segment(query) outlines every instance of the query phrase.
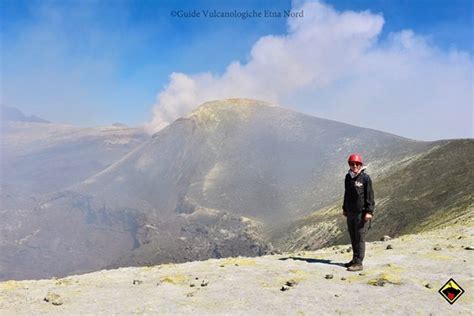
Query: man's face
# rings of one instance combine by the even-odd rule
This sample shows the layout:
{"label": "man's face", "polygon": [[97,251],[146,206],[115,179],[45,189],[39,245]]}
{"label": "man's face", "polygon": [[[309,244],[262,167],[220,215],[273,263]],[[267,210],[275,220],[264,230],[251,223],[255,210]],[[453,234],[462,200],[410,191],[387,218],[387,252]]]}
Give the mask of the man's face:
{"label": "man's face", "polygon": [[351,171],[355,173],[359,173],[361,169],[362,165],[361,163],[357,162],[350,161],[349,164]]}

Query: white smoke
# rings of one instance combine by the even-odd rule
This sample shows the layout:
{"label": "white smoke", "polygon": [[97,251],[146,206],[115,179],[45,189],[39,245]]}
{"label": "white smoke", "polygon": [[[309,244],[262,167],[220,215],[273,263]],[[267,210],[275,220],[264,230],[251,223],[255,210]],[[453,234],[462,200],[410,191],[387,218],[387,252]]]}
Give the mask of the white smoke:
{"label": "white smoke", "polygon": [[288,18],[286,35],[261,37],[252,47],[249,61],[245,64],[235,61],[230,64],[222,75],[203,73],[191,75],[180,73],[171,73],[169,85],[159,93],[153,111],[154,116],[147,126],[151,132],[157,131],[206,101],[227,98],[254,98],[280,104],[309,114],[387,131],[412,138],[429,139],[472,136],[472,74],[474,69],[472,57],[466,53],[440,50],[409,29],[392,34],[383,43],[379,39],[384,22],[382,15],[367,12],[338,12],[322,2],[305,2],[294,6],[293,10],[304,12],[304,18]]}

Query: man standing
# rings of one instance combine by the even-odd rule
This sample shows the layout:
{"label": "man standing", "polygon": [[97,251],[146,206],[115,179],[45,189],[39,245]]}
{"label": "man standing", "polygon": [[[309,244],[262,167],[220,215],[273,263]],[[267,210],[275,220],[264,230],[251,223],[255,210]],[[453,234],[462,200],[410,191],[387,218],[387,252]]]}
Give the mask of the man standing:
{"label": "man standing", "polygon": [[365,254],[365,235],[370,226],[370,222],[373,215],[375,205],[371,179],[364,171],[362,157],[357,154],[351,154],[348,159],[350,169],[345,178],[345,189],[343,207],[343,215],[347,217],[347,224],[352,244],[353,256],[352,260],[344,265],[348,271],[359,271],[363,270],[363,261]]}

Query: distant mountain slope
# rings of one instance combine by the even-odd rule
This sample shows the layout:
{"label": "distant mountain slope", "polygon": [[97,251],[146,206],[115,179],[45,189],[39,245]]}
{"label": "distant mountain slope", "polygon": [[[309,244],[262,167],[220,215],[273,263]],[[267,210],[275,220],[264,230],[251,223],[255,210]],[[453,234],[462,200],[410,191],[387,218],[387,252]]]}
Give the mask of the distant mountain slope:
{"label": "distant mountain slope", "polygon": [[4,106],[0,106],[0,117],[2,122],[14,121],[23,122],[49,123],[49,121],[43,119],[33,115],[29,116],[25,115],[22,111],[14,107]]}
{"label": "distant mountain slope", "polygon": [[[390,171],[383,177],[374,181],[374,187],[376,199],[376,210],[372,225],[367,235],[368,240],[377,240],[384,235],[397,236],[405,234],[425,231],[435,228],[444,227],[454,224],[474,225],[474,201],[473,197],[474,187],[474,164],[472,160],[474,156],[474,140],[470,139],[438,142],[432,149],[391,166]],[[343,202],[340,201],[334,205],[323,210],[317,210],[312,214],[289,225],[273,230],[274,245],[284,250],[313,249],[332,244],[345,243],[349,241],[345,219],[342,215],[341,206]]]}
{"label": "distant mountain slope", "polygon": [[36,122],[11,121],[3,122],[0,137],[1,167],[2,177],[1,182],[3,194],[7,194],[12,198],[23,199],[31,195],[49,193],[69,186],[85,179],[104,169],[121,158],[150,137],[136,129],[118,126],[91,128],[82,128],[54,123],[45,124]]}
{"label": "distant mountain slope", "polygon": [[72,188],[75,192],[91,196],[96,204],[103,205],[110,209],[121,209],[125,206],[136,208],[145,202],[154,207],[160,216],[191,212],[194,207],[199,206],[226,211],[254,218],[263,222],[286,221],[287,217],[307,214],[316,208],[324,207],[338,199],[343,188],[337,180],[345,174],[347,154],[353,151],[361,152],[372,166],[384,166],[389,162],[419,153],[431,147],[431,143],[414,141],[389,134],[305,115],[286,109],[251,100],[226,100],[206,103],[185,117],[178,120],[157,134],[146,144],[109,168]]}

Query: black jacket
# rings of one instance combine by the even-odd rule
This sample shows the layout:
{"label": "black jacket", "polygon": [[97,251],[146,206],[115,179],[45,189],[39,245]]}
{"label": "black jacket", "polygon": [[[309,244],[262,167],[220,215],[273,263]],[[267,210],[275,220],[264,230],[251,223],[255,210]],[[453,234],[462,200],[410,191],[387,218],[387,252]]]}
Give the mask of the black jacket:
{"label": "black jacket", "polygon": [[345,189],[343,207],[343,212],[362,213],[368,213],[373,214],[375,206],[374,198],[374,194],[372,186],[372,182],[369,175],[362,170],[355,178],[351,178],[350,174],[348,173],[345,178]]}

